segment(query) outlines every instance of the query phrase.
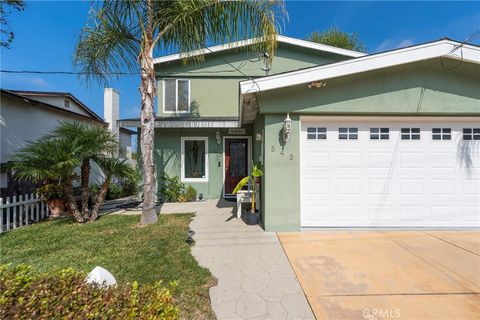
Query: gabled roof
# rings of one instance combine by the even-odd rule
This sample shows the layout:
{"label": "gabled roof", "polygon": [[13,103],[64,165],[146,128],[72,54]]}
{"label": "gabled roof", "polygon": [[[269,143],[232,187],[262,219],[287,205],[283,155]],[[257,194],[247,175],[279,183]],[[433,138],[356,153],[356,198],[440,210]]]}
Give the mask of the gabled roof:
{"label": "gabled roof", "polygon": [[[50,96],[56,96],[69,98],[76,103],[96,120],[103,122],[105,121],[93,111],[84,104],[72,94],[68,92],[55,92],[37,91],[15,90],[8,90],[2,89],[2,91],[6,91],[20,96],[30,98],[28,99],[37,103],[41,103],[43,104],[52,106],[61,110],[65,110],[63,109],[31,98],[29,97]],[[72,112],[76,114],[78,113]]]}
{"label": "gabled roof", "polygon": [[351,59],[343,61],[284,73],[240,82],[240,90],[241,94],[253,93],[324,80],[332,78],[365,72],[435,58],[444,57],[476,63],[480,63],[480,47],[475,45],[462,43],[449,39],[442,39],[436,41],[408,47]]}
{"label": "gabled roof", "polygon": [[[174,54],[156,58],[154,59],[154,63],[157,64],[179,60],[188,57],[224,51],[250,45],[255,43],[257,39],[250,39],[246,40],[219,45],[213,46],[199,50]],[[305,48],[320,51],[332,53],[350,57],[359,57],[367,55],[366,53],[344,49],[331,46],[285,36],[277,35],[277,42]]]}
{"label": "gabled roof", "polygon": [[[81,117],[97,121],[106,124],[104,120],[69,93],[51,92],[45,92],[27,91],[13,90],[1,89],[1,94],[9,96],[13,98],[19,99],[32,104],[33,105],[37,105],[48,108],[67,113]],[[36,95],[51,96],[67,96],[80,105],[90,116],[83,115],[54,105],[31,98],[31,97]]]}

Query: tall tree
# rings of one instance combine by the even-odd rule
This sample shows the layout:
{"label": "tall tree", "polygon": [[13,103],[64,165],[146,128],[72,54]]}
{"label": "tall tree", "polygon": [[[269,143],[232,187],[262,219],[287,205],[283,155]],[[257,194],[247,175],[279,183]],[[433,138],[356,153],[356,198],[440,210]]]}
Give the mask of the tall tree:
{"label": "tall tree", "polygon": [[11,9],[16,9],[14,10],[20,11],[24,10],[25,6],[25,2],[22,0],[0,0],[0,17],[1,35],[2,39],[0,41],[0,47],[10,48],[9,47],[14,38],[14,34],[11,30],[8,23],[7,16],[11,13]]}
{"label": "tall tree", "polygon": [[[155,72],[153,60],[154,51],[161,49],[174,49],[184,52],[201,49],[207,44],[236,41],[246,38],[255,38],[249,49],[259,49],[266,50],[272,58],[276,43],[276,35],[284,10],[283,1],[260,1],[240,0],[234,1],[212,0],[170,0],[166,1],[144,0],[119,1],[107,0],[97,4],[91,11],[88,23],[81,33],[75,51],[74,63],[86,76],[88,80],[98,80],[102,83],[107,82],[109,74],[123,72],[140,72],[141,114],[141,149],[143,177],[143,206],[140,225],[154,223],[158,219],[155,208],[156,197],[155,192],[156,182],[153,151],[154,145],[154,102],[156,91]],[[188,60],[201,61],[203,56],[188,57]]]}
{"label": "tall tree", "polygon": [[305,38],[307,40],[318,43],[332,46],[345,49],[358,51],[363,52],[367,52],[367,49],[364,43],[359,37],[357,33],[349,33],[341,31],[334,26],[326,31],[321,32],[317,31],[313,32]]}

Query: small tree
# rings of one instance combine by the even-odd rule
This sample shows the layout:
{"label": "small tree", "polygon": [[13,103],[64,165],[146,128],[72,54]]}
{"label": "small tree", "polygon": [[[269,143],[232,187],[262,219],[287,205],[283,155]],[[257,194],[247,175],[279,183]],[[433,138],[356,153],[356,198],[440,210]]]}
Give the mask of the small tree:
{"label": "small tree", "polygon": [[345,49],[363,52],[368,52],[364,43],[359,37],[357,33],[349,33],[338,30],[335,26],[325,31],[321,32],[317,31],[313,32],[305,38],[306,40],[318,43],[332,46]]}

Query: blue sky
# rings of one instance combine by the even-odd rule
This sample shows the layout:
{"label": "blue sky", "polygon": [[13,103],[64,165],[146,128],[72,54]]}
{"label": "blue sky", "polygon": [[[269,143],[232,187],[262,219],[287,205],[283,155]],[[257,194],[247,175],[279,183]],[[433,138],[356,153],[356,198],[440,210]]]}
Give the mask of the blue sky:
{"label": "blue sky", "polygon": [[[282,34],[294,37],[303,38],[312,31],[326,29],[334,25],[344,31],[358,33],[370,52],[376,52],[433,40],[447,36],[462,41],[475,31],[480,29],[480,2],[432,2],[351,2],[339,1],[335,2],[315,1],[287,1],[288,20]],[[72,71],[71,59],[75,42],[80,30],[85,24],[91,1],[80,2],[76,1],[34,1],[27,3],[25,11],[19,13],[13,12],[10,18],[10,24],[16,36],[10,50],[1,49],[1,68],[15,70],[47,70]],[[51,91],[66,91],[71,92],[101,116],[103,115],[103,88],[95,85],[90,87],[73,75],[40,75],[36,74],[16,75],[2,73],[0,83],[2,88]],[[121,92],[121,118],[139,117],[138,76],[129,76],[113,82],[113,86]],[[474,43],[479,43],[478,37]]]}

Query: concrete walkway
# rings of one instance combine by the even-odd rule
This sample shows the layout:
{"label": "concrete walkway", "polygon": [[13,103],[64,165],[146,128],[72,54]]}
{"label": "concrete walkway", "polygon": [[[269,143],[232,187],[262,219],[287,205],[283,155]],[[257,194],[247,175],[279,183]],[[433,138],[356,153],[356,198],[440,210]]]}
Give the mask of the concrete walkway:
{"label": "concrete walkway", "polygon": [[242,221],[233,217],[234,203],[215,200],[209,200],[201,203],[167,204],[162,206],[161,213],[197,212],[190,226],[196,233],[194,237],[196,243],[192,248],[192,253],[201,266],[207,267],[218,280],[218,285],[210,289],[210,296],[213,309],[218,319],[315,319],[296,277],[288,261],[276,234],[265,232],[258,226],[248,226]]}

